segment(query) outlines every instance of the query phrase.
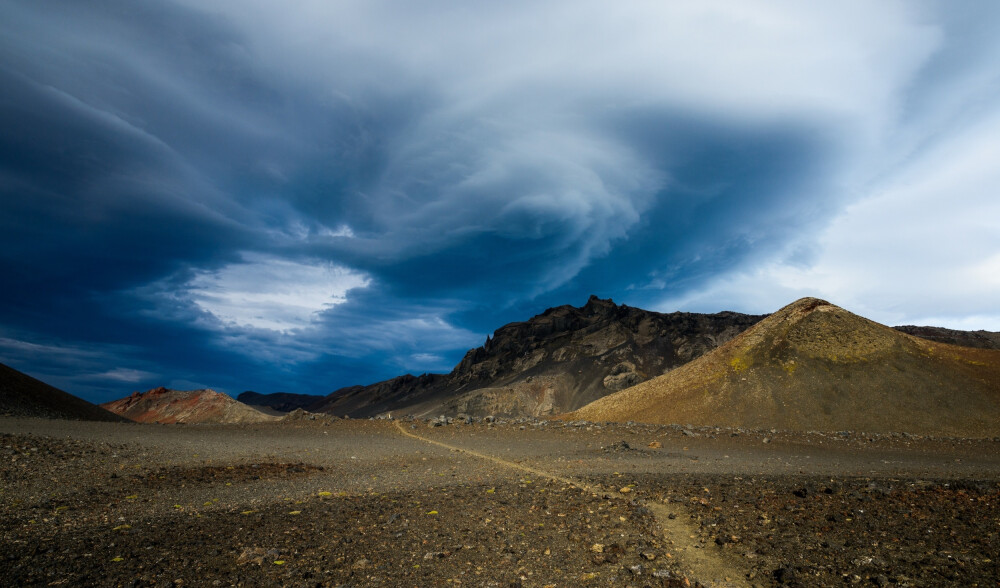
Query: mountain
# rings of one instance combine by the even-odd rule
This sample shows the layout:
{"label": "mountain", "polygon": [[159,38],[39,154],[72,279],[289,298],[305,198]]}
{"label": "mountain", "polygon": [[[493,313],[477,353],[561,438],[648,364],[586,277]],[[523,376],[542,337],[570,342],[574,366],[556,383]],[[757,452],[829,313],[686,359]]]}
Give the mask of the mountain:
{"label": "mountain", "polygon": [[300,394],[283,392],[263,394],[252,391],[245,391],[237,396],[237,401],[258,408],[265,408],[284,413],[291,412],[297,409],[309,410],[312,406],[324,401],[325,397],[320,395]]}
{"label": "mountain", "polygon": [[850,430],[976,437],[1000,435],[1000,351],[957,346],[921,339],[879,324],[818,299],[806,298],[782,308],[718,349],[667,374],[600,399],[567,416],[574,419],[733,426],[798,430]]}
{"label": "mountain", "polygon": [[100,407],[35,379],[8,366],[0,364],[0,415],[57,419],[125,422],[127,420]]}
{"label": "mountain", "polygon": [[925,339],[941,343],[985,349],[1000,349],[1000,332],[992,332],[983,330],[973,331],[963,331],[931,326],[916,326],[908,325],[894,327],[896,330]]}
{"label": "mountain", "polygon": [[370,385],[342,388],[308,410],[338,415],[371,416],[389,411],[420,416],[461,413],[498,416],[549,415],[572,410],[608,394],[661,375],[723,344],[764,317],[728,312],[712,314],[677,313],[664,314],[633,308],[591,296],[584,307],[562,306],[549,309],[527,321],[508,324],[495,331],[483,346],[470,350],[450,374],[406,375]]}
{"label": "mountain", "polygon": [[227,395],[209,389],[189,391],[178,391],[160,387],[144,392],[136,392],[129,396],[118,400],[102,404],[103,408],[137,422],[148,423],[252,423],[278,420],[276,416],[269,415],[235,400]]}

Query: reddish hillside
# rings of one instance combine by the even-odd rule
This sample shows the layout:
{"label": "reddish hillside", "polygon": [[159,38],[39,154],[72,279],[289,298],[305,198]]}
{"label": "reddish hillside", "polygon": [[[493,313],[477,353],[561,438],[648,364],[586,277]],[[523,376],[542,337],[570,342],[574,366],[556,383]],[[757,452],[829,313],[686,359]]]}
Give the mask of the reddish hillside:
{"label": "reddish hillside", "polygon": [[150,423],[246,423],[272,421],[278,419],[239,402],[228,396],[210,389],[189,391],[178,391],[160,387],[142,393],[136,392],[129,396],[118,400],[102,404],[103,408],[137,422]]}

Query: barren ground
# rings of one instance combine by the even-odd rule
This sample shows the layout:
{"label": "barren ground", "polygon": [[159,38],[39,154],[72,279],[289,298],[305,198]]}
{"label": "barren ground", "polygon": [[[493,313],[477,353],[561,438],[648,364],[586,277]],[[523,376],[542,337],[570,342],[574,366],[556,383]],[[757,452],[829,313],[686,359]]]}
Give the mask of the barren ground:
{"label": "barren ground", "polygon": [[604,586],[771,585],[997,586],[1000,575],[1000,441],[833,434],[799,434],[669,426],[568,424],[468,424],[431,427],[424,422],[348,421],[219,426],[145,425],[0,418],[0,577],[5,585],[262,586]]}

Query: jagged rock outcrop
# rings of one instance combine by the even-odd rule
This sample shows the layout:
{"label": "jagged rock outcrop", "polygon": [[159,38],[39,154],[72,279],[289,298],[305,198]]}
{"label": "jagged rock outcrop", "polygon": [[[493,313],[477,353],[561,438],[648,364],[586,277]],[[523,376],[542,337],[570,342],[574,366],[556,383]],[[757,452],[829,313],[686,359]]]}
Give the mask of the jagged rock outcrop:
{"label": "jagged rock outcrop", "polygon": [[280,417],[265,414],[226,395],[210,389],[187,391],[181,391],[158,387],[145,392],[136,392],[125,398],[102,404],[102,408],[137,422],[169,424],[180,423],[186,424],[207,423],[252,423],[274,421]]}
{"label": "jagged rock outcrop", "polygon": [[407,375],[367,386],[356,386],[336,391],[310,410],[340,415],[371,416],[385,412],[410,413],[417,416],[466,413],[471,415],[542,416],[573,410],[597,398],[660,375],[686,363],[728,341],[764,317],[730,312],[711,314],[681,313],[658,313],[622,305],[592,296],[583,307],[563,306],[551,308],[529,320],[505,325],[489,336],[483,346],[470,350],[450,374]]}

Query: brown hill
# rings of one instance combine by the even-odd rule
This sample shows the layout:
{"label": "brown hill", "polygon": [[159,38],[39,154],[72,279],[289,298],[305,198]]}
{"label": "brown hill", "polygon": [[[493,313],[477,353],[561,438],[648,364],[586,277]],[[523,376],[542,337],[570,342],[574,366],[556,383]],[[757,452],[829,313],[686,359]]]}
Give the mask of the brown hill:
{"label": "brown hill", "polygon": [[372,416],[389,411],[420,416],[463,413],[482,416],[542,416],[572,410],[608,394],[665,373],[719,346],[764,317],[728,312],[713,314],[678,313],[663,314],[625,306],[591,296],[586,305],[580,308],[567,305],[549,309],[527,321],[508,324],[495,331],[483,346],[470,350],[450,374],[407,375],[370,385],[340,389],[307,410],[339,415]]}
{"label": "brown hill", "polygon": [[49,385],[0,363],[0,415],[57,419],[107,421],[123,422],[127,420],[98,406]]}
{"label": "brown hill", "polygon": [[980,437],[1000,435],[1000,351],[954,346],[917,338],[858,316],[822,300],[806,298],[785,307],[720,348],[668,374],[595,401],[566,417],[600,421],[638,421],[660,423],[684,423],[796,430],[852,430]]}
{"label": "brown hill", "polygon": [[178,391],[160,387],[144,392],[136,392],[127,397],[100,405],[108,410],[137,422],[148,423],[182,423],[186,424],[205,423],[248,423],[274,421],[280,417],[268,415],[256,409],[239,402],[224,394],[209,389],[189,391]]}

